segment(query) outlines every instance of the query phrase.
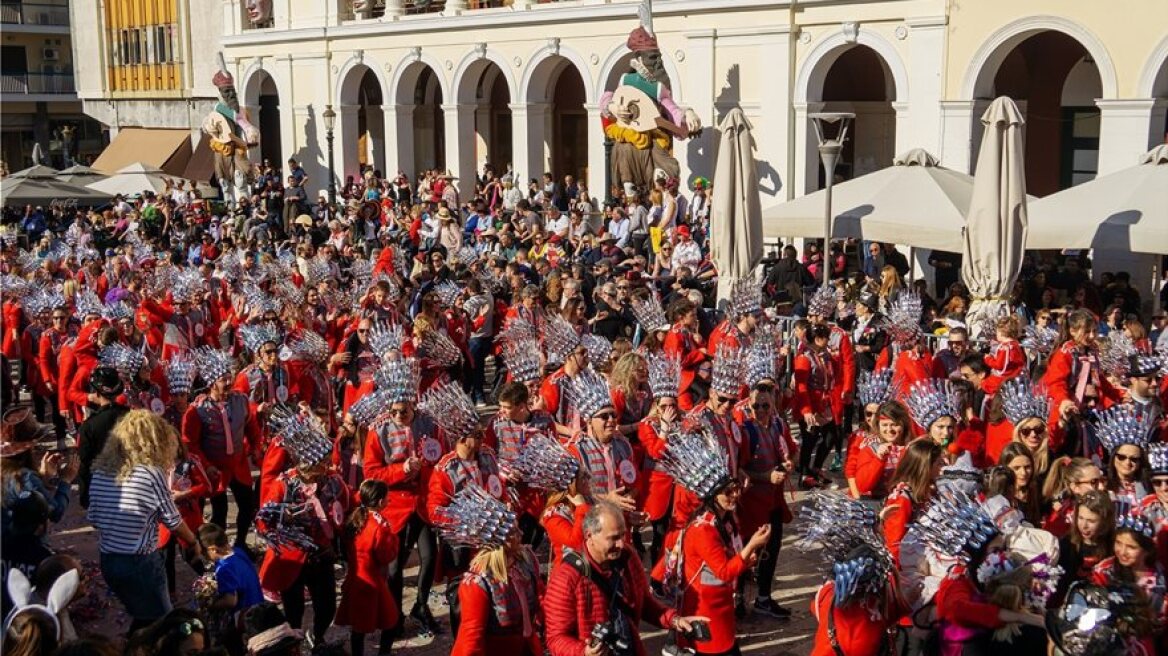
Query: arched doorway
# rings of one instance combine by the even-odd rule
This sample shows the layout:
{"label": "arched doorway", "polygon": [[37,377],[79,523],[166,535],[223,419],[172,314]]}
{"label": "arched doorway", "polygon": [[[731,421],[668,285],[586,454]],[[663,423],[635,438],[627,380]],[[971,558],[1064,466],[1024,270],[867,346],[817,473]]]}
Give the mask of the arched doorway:
{"label": "arched doorway", "polygon": [[271,162],[272,166],[279,168],[283,166],[282,155],[280,112],[280,98],[273,78],[268,73],[262,73],[263,78],[259,90],[257,119],[259,123],[261,137],[260,144],[260,154],[262,159]]}
{"label": "arched doorway", "polygon": [[[892,105],[896,98],[896,88],[886,62],[876,51],[866,45],[854,45],[842,51],[828,69],[820,90],[809,90],[809,100],[820,100],[823,112],[851,112],[855,114],[836,172],[837,179],[851,179],[891,165],[895,154],[896,132],[896,115]],[[809,190],[822,188],[826,183],[824,169],[819,165],[816,178],[808,180]],[[812,136],[806,146],[816,152],[817,144]],[[829,137],[836,126],[828,126]]]}
{"label": "arched doorway", "polygon": [[370,168],[380,171],[385,170],[385,135],[384,114],[382,110],[383,101],[380,82],[371,69],[366,69],[358,87],[357,110],[357,160],[362,171]]}
{"label": "arched doorway", "polygon": [[513,136],[511,108],[512,96],[508,80],[500,66],[490,59],[480,59],[469,66],[458,82],[457,97],[460,106],[473,105],[473,128],[474,136],[473,164],[476,171],[482,171],[484,164],[490,164],[500,176],[513,161]]}
{"label": "arched doorway", "polygon": [[527,175],[537,179],[543,172],[551,172],[558,181],[566,175],[572,175],[578,179],[588,179],[588,122],[585,107],[587,91],[583,78],[572,61],[561,55],[551,55],[539,62],[528,84],[527,100],[530,106],[528,118],[532,128],[529,139],[532,150]]}
{"label": "arched doorway", "polygon": [[[980,72],[977,97],[984,100],[1003,95],[1009,96],[1017,103],[1025,118],[1025,147],[1027,191],[1037,196],[1043,196],[1094,178],[1098,169],[1100,126],[1100,111],[1094,101],[1103,95],[1102,82],[1098,67],[1084,46],[1071,35],[1047,29],[1031,35],[1012,45],[1006,44],[1002,48],[1009,48],[997,68]],[[976,158],[982,131],[980,121],[983,103],[974,108],[971,162]]]}
{"label": "arched doorway", "polygon": [[441,86],[433,70],[428,67],[423,67],[414,86],[412,102],[414,106],[412,121],[414,138],[414,163],[415,171],[430,169],[444,169],[446,165],[445,136],[445,124],[442,106],[443,100]]}

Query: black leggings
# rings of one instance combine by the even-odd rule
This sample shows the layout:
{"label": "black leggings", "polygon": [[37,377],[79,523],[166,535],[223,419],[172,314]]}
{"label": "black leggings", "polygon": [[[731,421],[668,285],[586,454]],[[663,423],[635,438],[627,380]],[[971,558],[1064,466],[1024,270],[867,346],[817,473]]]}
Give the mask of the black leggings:
{"label": "black leggings", "polygon": [[[814,475],[821,471],[823,464],[826,460],[832,447],[839,438],[840,431],[834,423],[815,427],[807,427],[803,432],[800,453],[800,471],[805,475]],[[814,453],[814,462],[812,467],[812,457]]]}
{"label": "black leggings", "polygon": [[[246,547],[246,540],[254,519],[256,511],[252,487],[239,481],[233,480],[228,486],[234,498],[237,506],[236,521],[236,534],[234,542],[234,546]],[[211,509],[211,522],[222,528],[226,529],[228,506],[227,493],[224,492],[210,497]]]}
{"label": "black leggings", "polygon": [[[168,583],[168,590],[173,597],[176,591],[176,557],[180,547],[178,539],[174,534],[171,534],[165,546],[165,567]],[[183,560],[199,575],[205,574],[205,567],[201,561],[195,561],[189,558],[189,552],[185,551],[182,554]]]}
{"label": "black leggings", "polygon": [[282,598],[289,625],[297,629],[301,629],[305,608],[305,589],[309,590],[313,603],[314,614],[312,634],[316,644],[324,644],[325,635],[333,620],[336,609],[336,581],[334,573],[334,559],[330,556],[325,556],[304,562],[297,578],[286,590],[282,591]]}
{"label": "black leggings", "polygon": [[542,543],[546,533],[542,526],[539,523],[537,519],[527,514],[522,514],[519,519],[519,525],[522,535],[522,543],[528,545],[534,550],[539,548]]}
{"label": "black leggings", "polygon": [[780,549],[782,544],[783,530],[782,514],[780,510],[775,510],[770,513],[769,521],[771,528],[771,533],[758,562],[756,575],[757,593],[758,598],[770,598],[773,586],[773,581]]}
{"label": "black leggings", "polygon": [[405,615],[402,599],[404,571],[414,546],[417,546],[419,557],[419,571],[417,583],[417,597],[414,606],[423,606],[427,605],[434,578],[434,566],[437,553],[437,545],[434,530],[415,513],[410,518],[398,535],[399,544],[398,559],[389,567],[389,580],[392,593],[402,611],[403,623]]}
{"label": "black leggings", "polygon": [[[365,650],[365,633],[352,632],[350,638],[350,652],[351,656],[364,656]],[[392,645],[394,640],[393,629],[383,630],[382,629],[378,649],[379,656],[386,656],[392,653]]]}

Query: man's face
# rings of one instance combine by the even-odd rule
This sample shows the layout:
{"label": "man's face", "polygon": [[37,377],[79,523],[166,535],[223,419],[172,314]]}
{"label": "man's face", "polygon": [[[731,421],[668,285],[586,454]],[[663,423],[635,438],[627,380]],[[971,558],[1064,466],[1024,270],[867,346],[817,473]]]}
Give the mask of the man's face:
{"label": "man's face", "polygon": [[615,562],[621,558],[625,549],[624,541],[626,533],[624,522],[612,513],[606,513],[601,516],[598,532],[585,536],[585,544],[590,554],[598,563],[603,564]]}
{"label": "man's face", "polygon": [[263,344],[260,350],[260,355],[261,363],[266,367],[272,367],[276,365],[278,351],[277,346],[273,343],[270,342]]}
{"label": "man's face", "polygon": [[368,334],[371,327],[371,322],[367,321],[361,321],[357,330],[358,339],[363,344],[368,342]]}
{"label": "man's face", "polygon": [[389,413],[391,419],[400,425],[406,425],[411,423],[414,417],[413,408],[409,403],[399,402],[391,405]]}
{"label": "man's face", "polygon": [[499,415],[510,421],[517,422],[522,421],[526,416],[528,412],[528,404],[526,401],[513,403],[509,401],[500,401],[499,406]]}
{"label": "man's face", "polygon": [[[948,342],[948,347],[953,354],[957,356],[962,356],[967,352],[968,343],[965,336],[953,336]],[[963,368],[962,374],[964,377],[964,370],[968,368]]]}
{"label": "man's face", "polygon": [[975,385],[980,390],[986,375],[974,372],[972,368],[964,365],[960,367],[960,373],[963,379]]}

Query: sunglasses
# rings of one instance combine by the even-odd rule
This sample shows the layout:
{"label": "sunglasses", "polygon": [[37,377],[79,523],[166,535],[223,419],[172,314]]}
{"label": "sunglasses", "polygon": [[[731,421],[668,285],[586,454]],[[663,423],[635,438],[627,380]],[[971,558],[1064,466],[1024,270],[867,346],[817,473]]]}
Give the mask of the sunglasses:
{"label": "sunglasses", "polygon": [[406,408],[399,409],[392,409],[387,413],[391,416],[401,416],[405,415],[410,411]]}
{"label": "sunglasses", "polygon": [[768,410],[771,408],[771,404],[767,403],[757,403],[751,405],[752,409],[757,410]]}
{"label": "sunglasses", "polygon": [[276,349],[265,349],[261,351],[262,356],[263,355],[274,355],[278,352],[277,351]]}
{"label": "sunglasses", "polygon": [[607,421],[616,419],[616,414],[613,412],[602,412],[594,415],[593,416],[594,419],[598,419],[602,421]]}
{"label": "sunglasses", "polygon": [[1138,462],[1142,456],[1131,456],[1118,453],[1114,455],[1114,460],[1117,462]]}
{"label": "sunglasses", "polygon": [[1168,487],[1168,479],[1161,478],[1151,480],[1151,485],[1154,487]]}
{"label": "sunglasses", "polygon": [[358,329],[356,332],[359,334],[365,334],[369,333],[369,329]]}
{"label": "sunglasses", "polygon": [[1020,435],[1029,436],[1045,434],[1046,432],[1044,428],[1032,427],[1028,428],[1024,428],[1019,430]]}
{"label": "sunglasses", "polygon": [[1074,485],[1089,485],[1093,487],[1100,487],[1106,484],[1106,479],[1101,477],[1097,478],[1077,481],[1074,482]]}

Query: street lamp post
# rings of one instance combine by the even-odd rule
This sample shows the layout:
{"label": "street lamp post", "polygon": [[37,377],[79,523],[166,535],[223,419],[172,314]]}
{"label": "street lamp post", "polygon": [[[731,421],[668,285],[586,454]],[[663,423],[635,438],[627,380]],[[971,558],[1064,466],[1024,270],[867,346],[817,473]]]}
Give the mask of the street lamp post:
{"label": "street lamp post", "polygon": [[[826,183],[825,191],[824,246],[822,254],[823,285],[830,284],[832,270],[831,257],[832,219],[832,198],[834,174],[847,134],[849,123],[856,115],[852,113],[842,112],[830,112],[828,113],[813,113],[808,116],[814,123],[818,144],[818,148],[825,173]],[[825,133],[826,125],[840,123],[835,138],[827,139]]]}
{"label": "street lamp post", "polygon": [[334,131],[336,118],[336,114],[331,104],[328,104],[322,115],[326,131],[326,135],[328,151],[328,166],[329,176],[328,197],[331,208],[335,208],[337,200],[336,195],[336,179],[334,165]]}

